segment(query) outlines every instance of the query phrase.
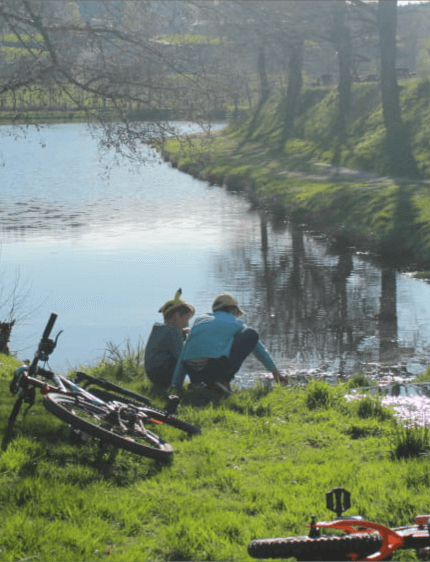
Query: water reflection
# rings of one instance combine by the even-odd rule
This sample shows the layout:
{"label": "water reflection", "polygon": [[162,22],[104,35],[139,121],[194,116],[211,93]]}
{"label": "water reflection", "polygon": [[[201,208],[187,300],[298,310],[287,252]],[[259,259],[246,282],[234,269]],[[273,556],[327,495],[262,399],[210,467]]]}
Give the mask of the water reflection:
{"label": "water reflection", "polygon": [[391,375],[387,375],[380,378],[378,383],[371,387],[358,389],[345,396],[348,401],[364,398],[364,392],[379,399],[382,405],[392,408],[394,416],[401,425],[409,427],[424,426],[430,426],[430,383],[426,382],[420,383],[407,381],[392,372],[391,378],[396,380],[389,380]]}
{"label": "water reflection", "polygon": [[380,269],[356,257],[350,249],[340,244],[331,246],[310,237],[302,229],[290,224],[271,224],[265,214],[260,214],[252,243],[243,241],[243,231],[238,235],[229,253],[215,258],[214,268],[218,277],[236,293],[242,293],[242,299],[248,297],[246,323],[257,327],[262,339],[284,368],[289,368],[298,375],[304,367],[340,377],[365,370],[364,364],[375,361],[382,365],[394,365],[400,361],[408,362],[412,348],[399,342],[396,285],[398,273],[389,267]]}
{"label": "water reflection", "polygon": [[379,336],[379,354],[380,362],[384,363],[388,361],[396,363],[399,357],[398,343],[397,338],[397,320],[396,275],[395,271],[383,266],[381,274],[381,289],[380,306],[378,322]]}

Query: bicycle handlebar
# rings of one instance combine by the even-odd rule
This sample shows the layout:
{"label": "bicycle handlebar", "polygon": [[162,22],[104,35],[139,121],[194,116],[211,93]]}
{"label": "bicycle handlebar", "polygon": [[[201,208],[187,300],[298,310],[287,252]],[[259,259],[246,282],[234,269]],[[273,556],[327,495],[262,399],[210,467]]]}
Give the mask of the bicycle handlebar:
{"label": "bicycle handlebar", "polygon": [[56,320],[58,316],[56,313],[51,313],[50,317],[43,333],[42,338],[43,339],[44,339],[48,338],[51,332]]}
{"label": "bicycle handlebar", "polygon": [[[34,375],[37,367],[38,362],[41,358],[44,350],[43,349],[44,344],[51,344],[51,341],[48,339],[56,320],[58,316],[56,313],[51,313],[50,317],[46,325],[41,339],[33,360],[29,368],[29,374],[30,376]],[[55,342],[52,347],[51,352],[55,346]]]}

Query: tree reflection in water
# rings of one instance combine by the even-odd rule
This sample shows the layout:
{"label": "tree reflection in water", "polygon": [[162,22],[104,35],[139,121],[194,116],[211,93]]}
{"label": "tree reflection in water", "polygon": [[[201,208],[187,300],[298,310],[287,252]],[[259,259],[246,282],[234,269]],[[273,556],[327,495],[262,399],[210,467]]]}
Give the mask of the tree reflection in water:
{"label": "tree reflection in water", "polygon": [[[260,212],[260,231],[244,232],[245,226],[239,231],[229,251],[215,258],[215,274],[227,290],[238,295],[247,313],[245,322],[259,331],[261,339],[273,355],[281,368],[309,369],[317,367],[343,375],[359,372],[363,363],[375,361],[392,364],[402,359],[397,340],[396,286],[396,271],[388,268],[380,269],[358,257],[344,243],[331,244],[308,235],[300,228],[289,223],[273,224]],[[248,372],[258,370],[259,364],[250,358],[243,368]]]}

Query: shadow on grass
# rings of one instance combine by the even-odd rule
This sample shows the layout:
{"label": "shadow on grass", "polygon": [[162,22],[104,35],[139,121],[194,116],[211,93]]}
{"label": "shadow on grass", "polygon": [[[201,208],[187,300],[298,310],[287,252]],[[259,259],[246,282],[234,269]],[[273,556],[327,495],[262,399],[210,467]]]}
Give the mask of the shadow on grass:
{"label": "shadow on grass", "polygon": [[243,139],[238,145],[237,150],[240,151],[246,143],[250,141],[257,127],[261,113],[265,104],[268,99],[262,99],[259,103],[255,111],[254,111],[253,115]]}
{"label": "shadow on grass", "polygon": [[[20,466],[19,473],[20,477],[32,477],[37,475],[39,462],[43,460],[53,466],[55,470],[64,470],[66,479],[73,481],[75,477],[80,484],[100,479],[108,480],[115,485],[123,487],[133,483],[136,479],[145,480],[154,476],[171,464],[171,459],[163,462],[121,450],[105,442],[90,438],[78,438],[71,428],[65,424],[51,429],[48,424],[32,425],[27,424],[19,419],[14,425],[7,426],[3,440],[3,451],[18,436],[29,438],[36,443],[35,448],[29,455],[28,460]],[[75,470],[77,475],[72,475]],[[89,473],[84,469],[90,469]]]}

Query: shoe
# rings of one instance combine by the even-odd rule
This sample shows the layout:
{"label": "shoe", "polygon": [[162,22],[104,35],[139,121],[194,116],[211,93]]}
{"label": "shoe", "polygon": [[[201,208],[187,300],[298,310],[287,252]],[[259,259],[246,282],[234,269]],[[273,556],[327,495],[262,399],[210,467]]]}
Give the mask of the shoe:
{"label": "shoe", "polygon": [[221,395],[225,396],[229,396],[233,393],[232,392],[226,385],[220,382],[215,382],[211,383],[206,383],[206,388]]}

